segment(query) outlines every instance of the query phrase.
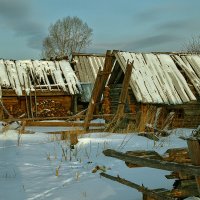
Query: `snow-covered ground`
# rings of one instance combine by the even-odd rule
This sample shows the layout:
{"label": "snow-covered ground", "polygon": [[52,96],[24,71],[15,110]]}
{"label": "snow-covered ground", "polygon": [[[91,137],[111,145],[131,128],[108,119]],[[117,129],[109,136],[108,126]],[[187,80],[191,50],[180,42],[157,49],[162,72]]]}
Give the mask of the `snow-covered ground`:
{"label": "snow-covered ground", "polygon": [[[43,132],[53,132],[53,128],[35,128],[31,127],[30,130],[34,130],[36,134],[25,134],[18,138],[17,130],[9,130],[4,133],[0,132],[0,200],[55,200],[119,200],[123,199],[130,200],[138,200],[142,199],[142,194],[133,189],[99,176],[99,171],[92,173],[92,170],[97,166],[105,166],[106,172],[112,175],[121,177],[147,187],[151,189],[156,188],[172,188],[173,180],[168,180],[164,177],[171,172],[161,170],[146,168],[137,168],[131,169],[126,166],[123,161],[113,158],[107,157],[102,154],[103,149],[111,148],[119,151],[142,150],[154,150],[160,153],[164,153],[168,148],[179,147],[186,147],[186,142],[178,138],[192,132],[188,129],[182,129],[174,131],[169,137],[161,138],[159,142],[155,142],[146,138],[133,134],[119,134],[103,133],[87,134],[79,137],[79,142],[74,149],[70,153],[70,146],[68,142],[59,140],[59,136],[51,135]],[[65,130],[60,127],[59,130]],[[58,130],[58,128],[54,128],[54,130]]]}

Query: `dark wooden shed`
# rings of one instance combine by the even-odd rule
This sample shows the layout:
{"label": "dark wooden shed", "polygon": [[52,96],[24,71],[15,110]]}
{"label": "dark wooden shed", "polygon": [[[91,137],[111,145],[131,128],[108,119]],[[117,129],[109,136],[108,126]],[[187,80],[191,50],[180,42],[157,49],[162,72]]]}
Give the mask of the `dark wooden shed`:
{"label": "dark wooden shed", "polygon": [[81,92],[81,87],[79,81],[74,72],[68,60],[51,61],[35,60],[0,60],[0,103],[1,101],[0,109],[1,113],[0,117],[1,119],[5,118],[10,117],[18,118],[22,116],[25,117],[58,117],[70,115],[73,110],[73,97]]}

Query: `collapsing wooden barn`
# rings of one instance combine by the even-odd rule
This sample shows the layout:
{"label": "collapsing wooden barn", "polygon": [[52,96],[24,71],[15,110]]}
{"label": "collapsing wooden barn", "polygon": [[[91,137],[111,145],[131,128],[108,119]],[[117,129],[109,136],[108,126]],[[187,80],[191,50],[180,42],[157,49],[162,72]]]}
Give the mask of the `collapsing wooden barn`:
{"label": "collapsing wooden barn", "polygon": [[70,114],[72,110],[73,96],[81,92],[80,84],[70,64],[67,60],[54,61],[26,60],[0,60],[0,104],[1,118],[13,117],[18,118],[21,116],[26,117],[52,117],[65,116]]}
{"label": "collapsing wooden barn", "polygon": [[[137,53],[114,51],[111,54],[107,55],[106,59],[110,58],[110,64],[107,63],[107,68],[103,73],[111,73],[104,82],[107,82],[107,87],[99,89],[99,92],[104,91],[104,98],[102,104],[104,113],[108,114],[115,113],[120,104],[124,104],[125,112],[135,114],[135,121],[137,118],[137,127],[140,131],[144,131],[146,128],[155,129],[160,129],[169,128],[169,125],[173,127],[197,127],[200,123],[200,55],[167,53]],[[124,80],[128,62],[133,64],[129,83],[128,94],[125,102],[120,102],[120,96],[122,91],[127,88],[122,88],[122,84]]]}

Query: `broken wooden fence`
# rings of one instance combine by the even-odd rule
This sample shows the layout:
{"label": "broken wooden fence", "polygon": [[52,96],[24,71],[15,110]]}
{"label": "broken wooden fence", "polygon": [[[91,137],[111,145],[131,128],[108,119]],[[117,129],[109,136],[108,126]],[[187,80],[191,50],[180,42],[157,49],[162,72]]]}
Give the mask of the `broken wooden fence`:
{"label": "broken wooden fence", "polygon": [[[149,189],[126,180],[119,177],[115,177],[104,173],[101,173],[102,176],[126,185],[130,187],[134,188],[143,193],[144,200],[170,199],[181,198],[185,198],[191,196],[200,196],[200,161],[200,139],[194,138],[188,140],[188,146],[189,150],[187,149],[171,149],[167,151],[168,156],[162,156],[155,152],[151,151],[134,151],[124,153],[120,152],[110,149],[103,151],[104,155],[122,160],[126,162],[127,166],[132,167],[148,167],[170,171],[174,171],[171,175],[165,176],[168,178],[178,178],[178,180],[174,183],[177,187],[170,191],[163,189],[149,190]],[[196,179],[193,178],[196,177]]]}

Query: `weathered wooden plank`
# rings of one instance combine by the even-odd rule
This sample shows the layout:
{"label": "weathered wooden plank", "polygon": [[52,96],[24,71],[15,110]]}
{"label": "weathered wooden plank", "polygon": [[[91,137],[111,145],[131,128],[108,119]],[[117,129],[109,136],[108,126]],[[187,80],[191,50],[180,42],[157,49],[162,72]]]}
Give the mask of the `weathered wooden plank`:
{"label": "weathered wooden plank", "polygon": [[[76,115],[65,117],[47,117],[43,118],[45,117],[29,118],[14,118],[4,119],[2,120],[6,122],[19,121],[41,121],[45,119],[46,120],[72,120],[78,118],[83,119],[87,116],[82,114],[78,114]],[[108,117],[113,118],[114,114],[98,114],[96,115],[97,114],[93,115],[93,117],[98,118],[103,118]],[[127,116],[135,116],[135,113],[126,113]]]}
{"label": "weathered wooden plank", "polygon": [[[156,77],[157,72],[157,70],[155,74],[155,70],[154,70],[151,65],[153,64],[152,62],[148,62],[148,60],[146,60],[144,54],[136,54],[137,59],[140,60],[140,69],[142,69],[143,77],[146,83],[147,83],[146,87],[149,93],[150,94],[153,101],[153,103],[167,103],[168,101],[165,95],[164,94],[163,89],[162,89],[160,84],[157,79],[157,75]],[[148,54],[148,57],[156,57],[152,54]],[[159,61],[157,59],[156,64],[156,65],[160,65]]]}
{"label": "weathered wooden plank", "polygon": [[186,164],[181,164],[173,162],[170,162],[158,160],[146,158],[140,158],[136,156],[131,156],[127,155],[124,153],[118,152],[114,150],[110,149],[108,149],[103,151],[103,154],[107,156],[117,158],[124,161],[131,163],[140,165],[141,166],[154,168],[166,170],[171,171],[175,171],[184,172],[188,174],[199,175],[200,175],[200,167],[198,166]]}
{"label": "weathered wooden plank", "polygon": [[169,75],[171,78],[173,85],[183,102],[187,102],[194,98],[194,97],[185,79],[181,73],[178,69],[173,60],[169,55],[160,55],[160,57],[164,59],[161,60],[161,62],[165,61],[163,62],[170,67],[171,71],[171,73],[169,73]]}
{"label": "weathered wooden plank", "polygon": [[[98,71],[100,67],[98,66],[97,65],[95,61],[95,58],[93,57],[88,57],[88,61],[89,61],[91,67],[91,71],[93,75],[94,79],[93,83],[94,83],[97,76]],[[102,67],[103,69],[103,66]]]}
{"label": "weathered wooden plank", "polygon": [[[150,197],[154,198],[154,200],[173,200],[174,198],[167,196],[164,194],[162,194],[153,190],[149,190],[149,189],[143,186],[141,186],[135,183],[129,181],[125,179],[118,177],[120,176],[115,177],[108,174],[102,172],[101,174],[100,172],[100,175],[111,180],[115,181],[127,186],[135,189],[144,194],[148,195]],[[162,190],[164,190],[163,188]]]}
{"label": "weathered wooden plank", "polygon": [[[53,126],[57,127],[55,126],[62,127],[83,127],[85,124],[86,123],[70,122],[54,122],[50,121],[52,122],[45,121],[41,122],[43,121],[27,121],[26,124],[26,126],[44,126],[55,127]],[[95,127],[103,127],[106,125],[103,123],[88,123],[87,126],[90,127],[88,126]]]}
{"label": "weathered wooden plank", "polygon": [[[156,64],[151,60],[153,60],[158,59],[154,56],[156,55],[150,54],[143,54],[144,59],[148,69],[151,71],[152,75],[152,79],[154,83],[157,90],[158,91],[163,103],[163,102],[168,104],[169,102],[167,97],[163,89],[163,83],[165,83],[161,80],[162,78],[163,77],[159,75],[159,72],[154,65]],[[160,65],[159,62],[158,65]]]}
{"label": "weathered wooden plank", "polygon": [[182,101],[176,89],[176,87],[173,83],[172,78],[169,76],[174,73],[173,70],[172,66],[175,65],[173,61],[169,55],[160,54],[160,55],[158,54],[157,56],[158,58],[161,63],[161,66],[160,64],[162,71],[162,73],[165,74],[166,80],[169,86],[168,91],[168,92],[172,94],[170,97],[173,99],[174,97],[175,99],[174,105],[175,104],[181,104],[182,102]]}
{"label": "weathered wooden plank", "polygon": [[[136,80],[135,71],[134,67],[133,66],[131,77],[130,84],[134,94],[138,102],[141,102],[143,99],[140,88],[139,87]],[[125,69],[127,62],[123,56],[123,52],[117,52],[116,51],[115,56],[121,67],[124,72],[125,70],[123,69]]]}
{"label": "weathered wooden plank", "polygon": [[161,95],[163,99],[163,102],[167,102],[171,104],[174,104],[175,100],[173,97],[172,99],[173,95],[171,93],[169,84],[167,80],[166,79],[165,70],[163,73],[163,68],[162,70],[161,64],[158,59],[156,55],[152,54],[143,54],[144,58],[145,56],[146,61],[151,68],[154,74],[155,74],[155,78],[156,78],[158,82],[155,83],[157,83],[157,87],[160,88],[159,91],[164,91],[163,92],[163,93],[161,92]]}
{"label": "weathered wooden plank", "polygon": [[92,67],[89,62],[87,57],[83,56],[85,57],[82,57],[83,62],[85,67],[88,78],[88,82],[90,82],[94,83],[95,82],[95,78],[92,73],[92,69],[93,65]]}
{"label": "weathered wooden plank", "polygon": [[[162,156],[160,156],[157,152],[153,151],[144,151],[140,150],[138,151],[130,151],[126,152],[126,155],[132,156],[136,156],[142,158],[151,158],[161,160],[163,160]],[[142,166],[136,164],[132,164],[128,162],[125,162],[125,163],[129,168],[142,167]]]}
{"label": "weathered wooden plank", "polygon": [[[147,57],[145,55],[147,54],[136,54],[139,59],[143,62],[143,70],[145,74],[145,78],[148,82],[147,90],[149,90],[149,92],[155,104],[156,103],[164,103],[168,102],[168,101],[164,93],[162,88],[161,87],[160,82],[159,82],[155,72],[156,72],[152,66],[153,63],[148,61]],[[151,57],[155,55],[152,54],[149,54],[147,55]]]}
{"label": "weathered wooden plank", "polygon": [[200,81],[196,74],[193,70],[189,63],[184,56],[180,58],[180,57],[175,55],[175,56],[172,57],[176,60],[177,63],[182,69],[188,77],[192,83],[199,94],[200,94]]}
{"label": "weathered wooden plank", "polygon": [[130,60],[129,61],[131,62],[134,61],[133,73],[135,77],[136,82],[138,86],[139,87],[141,92],[141,96],[143,97],[143,103],[148,103],[153,102],[152,98],[148,90],[147,89],[148,86],[147,81],[144,76],[145,71],[143,74],[144,69],[143,71],[143,64],[141,60],[136,57],[136,54],[132,54],[128,52],[123,52],[123,55],[126,61]]}
{"label": "weathered wooden plank", "polygon": [[77,76],[80,81],[81,82],[85,82],[86,81],[82,71],[82,69],[79,58],[78,56],[75,56],[74,61],[75,59],[74,69],[75,67],[75,72]]}
{"label": "weathered wooden plank", "polygon": [[189,56],[185,56],[187,60],[190,64],[194,71],[197,75],[200,79],[200,64],[199,66],[200,60],[200,56],[198,55],[187,55]]}
{"label": "weathered wooden plank", "polygon": [[83,61],[83,57],[81,56],[79,56],[79,62],[81,69],[80,71],[82,72],[82,75],[84,78],[82,82],[89,82],[89,80],[87,72]]}

